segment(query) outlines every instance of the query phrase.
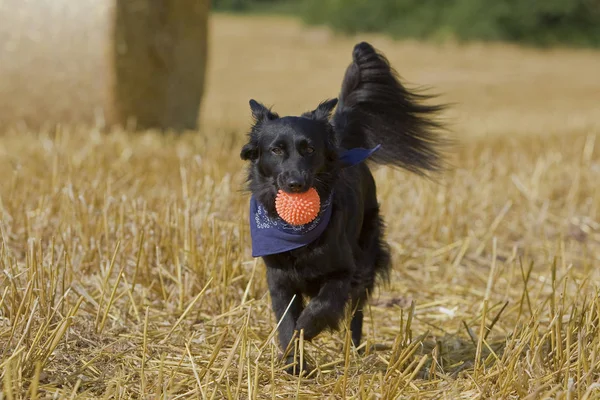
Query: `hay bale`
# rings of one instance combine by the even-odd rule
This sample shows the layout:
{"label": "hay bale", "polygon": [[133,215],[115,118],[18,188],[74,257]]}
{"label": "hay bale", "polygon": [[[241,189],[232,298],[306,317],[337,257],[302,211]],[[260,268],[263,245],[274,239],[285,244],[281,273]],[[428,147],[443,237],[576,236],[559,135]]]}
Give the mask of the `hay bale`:
{"label": "hay bale", "polygon": [[0,129],[24,123],[31,129],[58,123],[71,124],[125,124],[132,118],[137,120],[137,128],[156,128],[195,129],[203,90],[206,61],[209,0],[77,0],[50,0],[40,1],[2,0],[0,6]]}
{"label": "hay bale", "polygon": [[182,129],[196,129],[201,98],[203,92],[207,53],[207,31],[209,7],[210,0],[117,0],[114,12],[114,32],[111,51],[113,70],[109,107],[109,121],[124,124],[134,119],[137,128]]}
{"label": "hay bale", "polygon": [[0,127],[14,126],[22,123],[36,129],[46,124],[65,123],[93,123],[97,119],[102,119],[102,110],[107,88],[108,64],[104,49],[108,48],[110,4],[109,0],[51,0],[41,1],[1,0],[0,5]]}

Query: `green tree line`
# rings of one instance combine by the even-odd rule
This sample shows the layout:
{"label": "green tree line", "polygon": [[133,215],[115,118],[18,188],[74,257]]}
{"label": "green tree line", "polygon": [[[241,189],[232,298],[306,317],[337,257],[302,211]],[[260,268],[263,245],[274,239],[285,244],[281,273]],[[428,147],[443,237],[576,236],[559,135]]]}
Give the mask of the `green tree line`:
{"label": "green tree line", "polygon": [[406,37],[428,39],[444,39],[500,41],[516,42],[540,46],[564,45],[569,46],[600,47],[600,0],[213,0],[213,5],[216,10],[293,13],[307,23],[330,26],[335,31],[344,33],[373,32],[385,33],[397,38]]}

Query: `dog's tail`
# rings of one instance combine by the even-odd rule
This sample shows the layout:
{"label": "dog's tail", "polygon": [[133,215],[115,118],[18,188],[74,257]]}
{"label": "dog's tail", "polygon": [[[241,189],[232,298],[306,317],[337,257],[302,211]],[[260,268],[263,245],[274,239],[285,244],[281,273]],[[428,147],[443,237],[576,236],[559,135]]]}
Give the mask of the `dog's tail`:
{"label": "dog's tail", "polygon": [[444,166],[440,151],[446,141],[440,136],[438,130],[443,127],[434,118],[435,114],[444,109],[445,105],[427,105],[422,102],[435,96],[409,92],[400,82],[397,73],[390,65],[385,56],[377,51],[369,43],[363,42],[356,45],[353,50],[353,61],[347,69],[343,81],[337,109],[332,118],[338,142],[344,148],[364,147],[371,148],[381,143],[381,148],[370,157],[374,163],[400,167],[421,175],[442,170]]}

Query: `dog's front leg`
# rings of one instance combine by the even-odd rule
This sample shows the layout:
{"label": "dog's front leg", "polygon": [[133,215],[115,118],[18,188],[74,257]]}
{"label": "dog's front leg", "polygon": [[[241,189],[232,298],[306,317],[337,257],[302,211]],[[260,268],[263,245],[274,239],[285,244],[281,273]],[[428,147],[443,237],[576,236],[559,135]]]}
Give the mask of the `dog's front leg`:
{"label": "dog's front leg", "polygon": [[337,329],[344,316],[344,310],[349,298],[351,284],[349,278],[338,278],[329,280],[322,285],[317,296],[310,301],[297,320],[296,327],[298,331],[304,330],[304,339],[311,340],[325,329]]}
{"label": "dog's front leg", "polygon": [[[303,310],[303,302],[302,295],[296,291],[294,287],[290,282],[285,272],[281,269],[267,268],[267,280],[274,314],[279,324],[278,331],[279,341],[281,350],[285,352],[293,337],[296,323]],[[286,365],[294,363],[296,359],[293,352],[285,358]],[[295,369],[295,371],[293,366],[288,368],[288,372],[292,373],[300,370],[299,366]],[[309,367],[305,364],[302,369],[308,372]]]}

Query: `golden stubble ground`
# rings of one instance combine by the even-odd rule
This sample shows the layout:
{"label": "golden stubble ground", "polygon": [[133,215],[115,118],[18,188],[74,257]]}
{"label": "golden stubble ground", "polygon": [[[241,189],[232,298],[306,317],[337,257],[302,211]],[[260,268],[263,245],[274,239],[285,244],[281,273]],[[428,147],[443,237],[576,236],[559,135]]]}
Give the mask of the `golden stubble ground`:
{"label": "golden stubble ground", "polygon": [[[599,398],[600,335],[599,263],[600,253],[599,132],[600,54],[589,51],[559,50],[526,50],[504,45],[439,45],[394,41],[378,36],[343,38],[281,18],[216,16],[212,18],[210,75],[200,132],[180,136],[100,130],[69,125],[42,131],[21,126],[3,132],[0,142],[0,240],[0,358],[3,398],[360,398]],[[250,120],[247,102],[250,97],[274,105],[277,112],[297,114],[313,107],[322,99],[336,95],[354,43],[365,38],[382,49],[409,83],[428,86],[456,105],[445,115],[461,144],[450,159],[455,167],[434,184],[401,171],[376,167],[375,175],[394,260],[391,284],[378,290],[371,301],[365,326],[368,353],[360,357],[349,345],[347,330],[323,335],[303,348],[318,370],[308,378],[297,379],[281,373],[262,263],[250,258],[246,195],[243,191],[243,165],[237,156]]]}

